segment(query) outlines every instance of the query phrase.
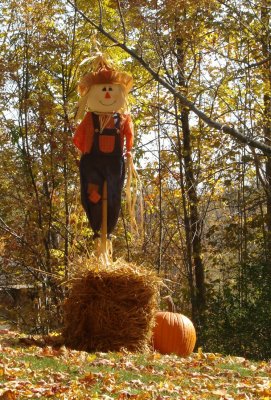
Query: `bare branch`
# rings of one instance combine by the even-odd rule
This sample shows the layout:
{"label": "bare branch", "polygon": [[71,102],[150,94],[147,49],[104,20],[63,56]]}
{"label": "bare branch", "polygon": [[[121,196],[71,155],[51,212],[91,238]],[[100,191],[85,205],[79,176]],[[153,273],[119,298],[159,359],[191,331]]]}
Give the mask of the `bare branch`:
{"label": "bare branch", "polygon": [[246,69],[255,68],[262,65],[267,63],[271,61],[271,56],[266,58],[265,59],[258,62],[252,63],[253,64],[249,64],[244,68]]}
{"label": "bare branch", "polygon": [[120,2],[121,1],[117,0],[117,4],[119,13],[122,26],[123,30],[123,43],[126,43],[126,29],[123,16],[121,8]]}
{"label": "bare branch", "polygon": [[[103,11],[102,4],[101,0],[98,0],[99,6],[99,27],[102,27]],[[78,6],[75,7],[74,6],[75,10],[79,11],[77,7]],[[80,13],[81,15],[81,12]]]}

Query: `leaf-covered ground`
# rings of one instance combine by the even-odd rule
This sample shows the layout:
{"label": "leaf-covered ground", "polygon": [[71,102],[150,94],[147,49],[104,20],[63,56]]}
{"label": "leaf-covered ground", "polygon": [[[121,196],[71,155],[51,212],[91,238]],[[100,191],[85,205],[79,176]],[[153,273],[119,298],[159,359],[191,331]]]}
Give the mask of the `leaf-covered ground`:
{"label": "leaf-covered ground", "polygon": [[200,351],[186,358],[181,358],[173,355],[162,356],[157,353],[142,354],[120,353],[99,353],[91,354],[70,350],[64,347],[56,349],[46,345],[42,347],[36,345],[37,341],[24,339],[18,334],[3,329],[0,333],[0,400],[27,399],[67,399],[71,400],[102,399],[106,400],[115,399],[154,399],[158,400],[167,399],[189,399],[193,400],[210,399],[254,399],[271,400],[271,364],[266,362],[252,362],[243,358],[230,356],[224,357],[218,354],[206,353]]}

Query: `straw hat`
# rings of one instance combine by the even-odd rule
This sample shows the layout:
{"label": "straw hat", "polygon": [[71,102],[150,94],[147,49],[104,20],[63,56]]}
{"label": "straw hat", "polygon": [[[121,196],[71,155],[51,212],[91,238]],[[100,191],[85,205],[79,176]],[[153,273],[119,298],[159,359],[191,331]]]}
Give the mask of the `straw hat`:
{"label": "straw hat", "polygon": [[106,59],[102,53],[98,53],[94,58],[85,60],[81,64],[81,65],[90,60],[91,62],[91,71],[82,76],[79,82],[78,87],[78,92],[80,96],[76,113],[75,118],[76,122],[84,117],[86,107],[87,103],[88,93],[91,87],[96,84],[119,84],[124,90],[125,95],[127,95],[131,89],[133,85],[133,80],[132,76],[125,72],[119,71],[113,68],[112,62]]}
{"label": "straw hat", "polygon": [[133,80],[132,76],[125,72],[118,71],[113,68],[110,62],[106,60],[104,56],[100,54],[92,62],[92,71],[84,75],[80,80],[78,86],[78,91],[81,96],[85,96],[88,92],[91,86],[95,84],[120,84],[124,89],[127,94],[131,89],[133,84]]}

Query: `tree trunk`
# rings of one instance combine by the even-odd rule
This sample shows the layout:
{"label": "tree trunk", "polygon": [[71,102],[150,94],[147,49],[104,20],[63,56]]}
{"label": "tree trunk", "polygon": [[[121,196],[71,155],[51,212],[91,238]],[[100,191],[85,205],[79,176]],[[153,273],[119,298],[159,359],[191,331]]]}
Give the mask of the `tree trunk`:
{"label": "tree trunk", "polygon": [[202,259],[201,230],[198,208],[198,202],[197,189],[194,175],[192,157],[191,140],[191,136],[189,124],[189,111],[185,108],[181,113],[182,128],[183,134],[183,141],[184,161],[187,190],[187,195],[189,202],[189,214],[190,236],[192,248],[192,254],[194,267],[195,283],[196,288],[195,299],[196,306],[198,317],[204,310],[206,301],[205,296],[205,289],[204,268]]}
{"label": "tree trunk", "polygon": [[[197,185],[195,180],[192,156],[191,134],[189,122],[189,109],[180,104],[181,110],[181,122],[183,137],[183,152],[184,168],[186,183],[186,190],[188,202],[188,214],[186,218],[185,225],[188,251],[187,254],[191,254],[194,272],[195,292],[195,298],[191,305],[194,306],[193,317],[198,320],[202,319],[206,303],[205,288],[204,267],[202,259],[201,226],[198,209]],[[184,92],[186,91],[187,85],[184,74],[185,66],[185,58],[184,41],[181,37],[176,39],[177,52],[178,74],[178,83]]]}
{"label": "tree trunk", "polygon": [[192,317],[194,321],[197,314],[196,310],[197,308],[196,306],[194,276],[192,254],[192,248],[191,227],[188,208],[186,196],[185,177],[183,162],[183,148],[181,139],[180,134],[178,113],[178,109],[177,104],[175,98],[175,118],[177,138],[178,150],[178,154],[180,178],[180,183],[182,198],[182,203],[185,234],[185,242],[184,257],[187,274],[190,293],[190,298],[192,309]]}
{"label": "tree trunk", "polygon": [[[264,108],[264,124],[263,128],[265,140],[266,145],[271,145],[271,61],[269,60],[263,67],[263,84],[264,92],[263,96]],[[266,238],[267,251],[266,252],[267,256],[268,270],[271,275],[271,157],[267,157],[265,166],[267,191],[266,189],[266,229],[267,233]],[[262,3],[261,17],[262,27],[262,45],[263,57],[270,57],[271,46],[270,25],[270,18],[271,0],[263,0]]]}

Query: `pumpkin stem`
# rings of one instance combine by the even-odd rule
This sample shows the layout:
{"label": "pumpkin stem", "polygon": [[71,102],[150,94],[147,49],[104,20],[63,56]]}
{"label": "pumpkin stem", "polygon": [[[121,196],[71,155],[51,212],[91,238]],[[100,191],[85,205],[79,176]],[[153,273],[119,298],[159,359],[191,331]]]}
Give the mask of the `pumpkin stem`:
{"label": "pumpkin stem", "polygon": [[176,312],[176,308],[172,298],[169,294],[167,297],[166,295],[163,299],[166,301],[169,313],[170,312]]}

